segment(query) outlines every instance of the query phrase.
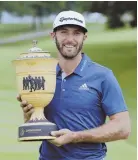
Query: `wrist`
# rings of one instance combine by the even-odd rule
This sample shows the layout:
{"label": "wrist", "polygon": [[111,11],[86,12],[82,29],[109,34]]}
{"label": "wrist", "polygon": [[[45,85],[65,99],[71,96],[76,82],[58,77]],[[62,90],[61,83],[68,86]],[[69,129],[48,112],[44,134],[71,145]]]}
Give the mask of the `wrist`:
{"label": "wrist", "polygon": [[76,143],[83,142],[84,139],[82,131],[76,131],[78,132],[73,132],[73,141],[71,142]]}

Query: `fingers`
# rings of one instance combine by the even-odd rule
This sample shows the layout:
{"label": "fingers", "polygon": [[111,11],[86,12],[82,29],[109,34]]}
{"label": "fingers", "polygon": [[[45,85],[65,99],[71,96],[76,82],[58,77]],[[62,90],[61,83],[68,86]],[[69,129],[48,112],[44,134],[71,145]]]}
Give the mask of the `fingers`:
{"label": "fingers", "polygon": [[25,113],[27,117],[30,117],[34,111],[34,110],[33,106],[31,109],[26,111],[27,112],[23,112]]}
{"label": "fingers", "polygon": [[18,97],[16,97],[19,102],[23,102],[22,101],[20,93],[19,95],[16,96]]}
{"label": "fingers", "polygon": [[25,113],[31,110],[32,108],[33,110],[33,106],[30,104],[26,106],[23,106],[22,108]]}
{"label": "fingers", "polygon": [[61,135],[61,132],[59,131],[52,131],[51,134],[53,136],[58,137],[62,135],[63,135],[63,132]]}
{"label": "fingers", "polygon": [[17,95],[17,99],[20,103],[20,105],[23,111],[24,115],[24,122],[27,122],[29,120],[31,116],[34,111],[34,106],[33,108],[32,104],[27,104],[29,103],[25,100],[23,100],[21,99],[21,95],[19,95],[21,94]]}
{"label": "fingers", "polygon": [[23,111],[24,112],[26,116],[30,116],[34,111],[34,106],[33,108],[32,104],[28,104],[27,101],[22,101],[20,105],[22,107]]}
{"label": "fingers", "polygon": [[67,129],[62,129],[58,131],[53,131],[52,130],[51,135],[57,137],[55,139],[49,140],[48,141],[53,144],[59,147],[65,144],[71,143],[73,140],[73,132]]}
{"label": "fingers", "polygon": [[22,107],[24,114],[24,122],[27,122],[30,118],[31,116],[34,112],[34,107],[30,104],[24,107]]}
{"label": "fingers", "polygon": [[58,147],[62,146],[62,144],[60,144],[57,140],[57,139],[53,140],[47,140],[52,144],[53,144]]}
{"label": "fingers", "polygon": [[21,102],[20,106],[23,108],[27,106],[28,105],[27,100],[26,102],[25,100]]}
{"label": "fingers", "polygon": [[20,93],[17,97],[17,99],[20,103],[21,101],[20,105],[25,112],[28,110],[29,110],[33,107],[32,106],[31,104],[28,104],[28,102],[24,100],[22,101]]}
{"label": "fingers", "polygon": [[53,136],[58,137],[68,133],[71,132],[70,130],[66,129],[62,129],[58,131],[52,131],[51,134]]}
{"label": "fingers", "polygon": [[[20,103],[21,101],[20,105],[23,109],[24,108],[28,105],[28,102],[26,101],[21,99],[21,96],[20,93],[17,97],[17,99]],[[30,105],[26,108],[30,109],[32,106],[33,105]]]}

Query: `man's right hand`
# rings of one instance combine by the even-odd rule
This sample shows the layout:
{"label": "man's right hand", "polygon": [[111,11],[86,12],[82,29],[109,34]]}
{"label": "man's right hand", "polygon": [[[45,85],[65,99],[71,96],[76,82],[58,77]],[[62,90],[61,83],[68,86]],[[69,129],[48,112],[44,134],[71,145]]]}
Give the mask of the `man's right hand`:
{"label": "man's right hand", "polygon": [[30,118],[32,114],[34,111],[34,106],[33,108],[32,104],[28,104],[28,102],[26,101],[22,101],[21,96],[22,95],[18,95],[17,98],[17,99],[20,103],[20,105],[23,111],[24,115],[24,122],[27,122]]}

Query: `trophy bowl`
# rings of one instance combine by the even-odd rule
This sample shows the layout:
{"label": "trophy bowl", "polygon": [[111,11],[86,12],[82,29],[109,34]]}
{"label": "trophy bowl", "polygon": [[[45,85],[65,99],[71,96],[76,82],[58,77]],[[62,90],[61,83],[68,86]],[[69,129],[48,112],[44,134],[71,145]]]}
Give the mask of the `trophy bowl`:
{"label": "trophy bowl", "polygon": [[46,139],[53,139],[56,137],[51,136],[49,132],[57,130],[57,126],[53,123],[48,121],[45,117],[43,112],[45,107],[49,104],[52,99],[54,95],[56,84],[56,70],[57,60],[54,58],[52,58],[49,52],[36,47],[37,41],[33,39],[33,48],[29,49],[28,53],[23,53],[15,60],[13,60],[13,64],[15,65],[16,71],[16,77],[18,93],[21,95],[21,100],[25,100],[29,103],[27,104],[32,104],[34,108],[34,111],[29,120],[20,126],[19,125],[18,132],[18,140],[21,141],[36,141]]}

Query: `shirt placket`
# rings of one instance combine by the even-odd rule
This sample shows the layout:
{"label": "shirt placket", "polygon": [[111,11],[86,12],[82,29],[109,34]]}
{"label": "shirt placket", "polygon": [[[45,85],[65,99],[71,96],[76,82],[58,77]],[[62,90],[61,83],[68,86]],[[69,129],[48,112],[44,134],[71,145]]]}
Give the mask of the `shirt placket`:
{"label": "shirt placket", "polygon": [[64,95],[66,91],[65,82],[66,84],[66,79],[65,77],[62,81],[61,86],[61,99],[64,98]]}

